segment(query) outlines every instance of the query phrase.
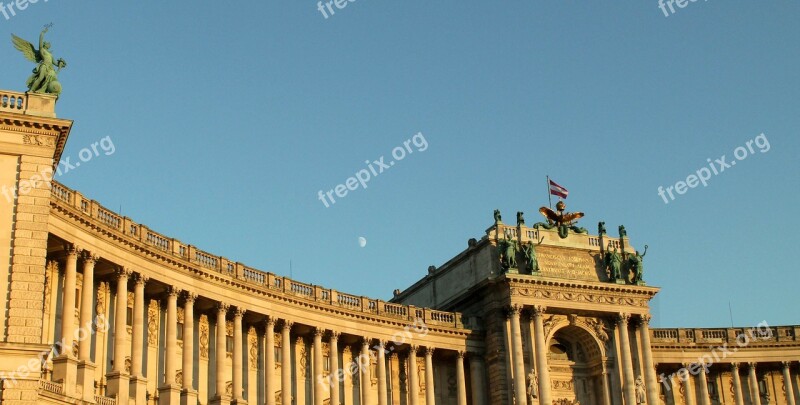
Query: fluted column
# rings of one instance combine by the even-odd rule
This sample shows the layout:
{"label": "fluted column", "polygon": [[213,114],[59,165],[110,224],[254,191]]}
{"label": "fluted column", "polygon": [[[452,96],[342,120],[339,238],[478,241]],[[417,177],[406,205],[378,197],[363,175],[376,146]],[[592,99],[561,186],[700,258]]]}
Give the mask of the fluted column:
{"label": "fluted column", "polygon": [[487,395],[485,369],[484,361],[481,355],[476,353],[470,353],[469,360],[470,368],[472,403],[474,405],[487,405]]}
{"label": "fluted column", "polygon": [[785,391],[787,403],[789,405],[795,405],[795,400],[792,383],[792,379],[790,369],[791,362],[786,361],[782,362],[782,367],[784,382]]}
{"label": "fluted column", "polygon": [[198,295],[187,291],[185,296],[184,307],[183,341],[182,374],[183,379],[182,383],[183,389],[182,394],[181,405],[197,405],[197,393],[194,387],[194,338],[194,330],[193,326],[194,322],[194,303]]}
{"label": "fluted column", "polygon": [[225,375],[226,349],[226,318],[230,305],[219,302],[217,306],[216,335],[215,366],[216,366],[215,393],[212,402],[217,404],[228,403],[229,399],[226,394],[226,379]]}
{"label": "fluted column", "polygon": [[435,405],[435,387],[433,365],[432,356],[435,349],[432,347],[426,347],[425,354],[425,364],[426,368],[425,372],[426,384],[426,405]]}
{"label": "fluted column", "polygon": [[525,375],[520,320],[522,306],[518,305],[512,305],[509,309],[508,316],[510,320],[511,330],[511,342],[512,346],[511,351],[512,356],[513,378],[513,386],[515,399],[517,404],[525,404],[527,400],[526,395]]}
{"label": "fluted column", "polygon": [[532,308],[531,314],[534,318],[534,338],[536,350],[536,367],[539,380],[539,400],[541,404],[551,404],[551,386],[549,374],[549,368],[547,362],[547,354],[549,350],[546,344],[545,340],[543,322],[542,317],[547,308],[538,304]]}
{"label": "fluted column", "polygon": [[649,323],[651,318],[650,315],[643,315],[639,320],[639,329],[642,346],[643,360],[647,397],[648,404],[654,405],[659,404],[660,400],[659,395],[659,385],[657,379],[656,372],[654,364],[650,338]]}
{"label": "fluted column", "polygon": [[325,332],[325,330],[321,328],[315,328],[313,335],[312,355],[313,365],[313,384],[314,388],[313,397],[313,401],[314,405],[323,405],[324,399],[324,394],[326,390],[324,378],[322,347],[322,336]]}
{"label": "fluted column", "polygon": [[78,383],[82,388],[82,397],[84,401],[93,401],[95,392],[95,373],[96,367],[92,360],[91,352],[93,327],[94,321],[93,317],[94,279],[94,266],[99,257],[92,255],[85,251],[83,257],[83,279],[80,312],[80,329],[78,334],[79,345]]}
{"label": "fluted column", "polygon": [[93,300],[95,288],[94,287],[94,266],[99,257],[91,255],[85,252],[83,260],[83,278],[80,315],[80,327],[86,331],[86,337],[80,340],[79,345],[79,361],[92,363],[91,354],[92,341],[91,336],[93,321]]}
{"label": "fluted column", "polygon": [[749,380],[751,400],[751,405],[761,405],[760,397],[760,393],[756,371],[756,363],[749,363]]}
{"label": "fluted column", "polygon": [[408,360],[409,398],[409,405],[419,405],[419,380],[418,375],[417,354],[418,346],[411,345],[409,349]]}
{"label": "fluted column", "polygon": [[73,357],[74,321],[75,312],[77,267],[77,261],[79,250],[75,247],[70,247],[67,251],[63,292],[62,297],[62,317],[61,334],[63,346],[61,356]]}
{"label": "fluted column", "polygon": [[361,379],[360,383],[362,398],[362,404],[374,404],[371,395],[371,375],[370,371],[371,363],[371,359],[369,355],[369,346],[371,339],[367,337],[364,337],[362,343],[362,347],[358,362],[361,373]]}
{"label": "fluted column", "polygon": [[242,339],[243,329],[243,317],[246,312],[246,310],[242,308],[237,308],[234,314],[234,321],[233,334],[234,346],[232,362],[233,374],[233,401],[238,404],[243,402],[243,343]]}
{"label": "fluted column", "polygon": [[144,405],[146,402],[147,390],[147,380],[144,376],[143,372],[144,330],[145,286],[149,279],[145,276],[137,273],[134,277],[134,298],[132,328],[131,372],[130,393],[135,400],[135,405]]}
{"label": "fluted column", "polygon": [[114,327],[113,354],[112,371],[107,375],[108,387],[107,385],[106,396],[112,396],[117,395],[124,403],[129,398],[130,388],[130,378],[125,369],[125,357],[127,334],[127,327],[126,323],[127,313],[127,286],[128,280],[132,272],[128,269],[117,267],[116,272],[117,280],[115,310]]}
{"label": "fluted column", "polygon": [[266,405],[275,405],[275,390],[276,386],[274,381],[275,363],[275,327],[276,321],[274,317],[270,316],[265,323],[265,372],[265,387]]}
{"label": "fluted column", "polygon": [[732,363],[731,368],[733,387],[735,405],[744,405],[744,399],[739,372],[739,363]]}
{"label": "fluted column", "polygon": [[[700,405],[711,405],[711,403],[708,388],[708,383],[706,373],[706,369],[703,367],[701,367],[698,374],[698,378],[700,386]],[[701,363],[700,366],[704,366]]]}
{"label": "fluted column", "polygon": [[623,392],[626,405],[627,404],[636,404],[634,381],[634,377],[630,347],[630,343],[628,331],[628,323],[630,315],[623,313],[619,313],[617,319],[617,324],[620,338],[621,364],[624,379],[623,384]]}
{"label": "fluted column", "polygon": [[63,381],[64,394],[73,397],[77,396],[76,388],[78,383],[77,368],[78,363],[73,352],[76,287],[77,257],[80,250],[72,244],[66,247],[66,264],[64,274],[64,285],[62,295],[62,310],[61,341],[58,355],[53,361],[53,380],[57,381],[59,380]]}
{"label": "fluted column", "polygon": [[687,363],[683,363],[682,366],[687,372],[685,373],[686,379],[684,382],[685,386],[684,393],[684,401],[686,405],[696,405],[696,392],[694,384],[694,379],[691,374],[691,373],[687,371],[691,368],[691,364]]}
{"label": "fluted column", "polygon": [[379,349],[378,347],[377,352],[378,394],[378,405],[387,405],[388,392],[387,383],[386,363],[385,358],[385,352],[384,350],[386,342],[382,340],[379,343]]}
{"label": "fluted column", "polygon": [[340,334],[333,330],[330,335],[330,362],[331,366],[330,389],[330,405],[340,405],[340,381],[339,379],[342,374],[339,373],[339,365],[338,342]]}
{"label": "fluted column", "polygon": [[180,399],[180,388],[177,381],[175,380],[178,366],[177,347],[177,300],[181,290],[170,285],[167,289],[166,339],[165,344],[165,366],[163,379],[161,384],[158,389],[159,395],[159,404],[168,405],[179,403]]}
{"label": "fluted column", "polygon": [[292,397],[291,354],[291,346],[290,333],[293,322],[285,320],[282,327],[282,335],[281,354],[282,358],[281,367],[281,393],[282,405],[292,405]]}
{"label": "fluted column", "polygon": [[465,353],[462,351],[458,351],[456,359],[456,369],[457,405],[467,405],[467,399],[465,378],[464,365],[464,359]]}

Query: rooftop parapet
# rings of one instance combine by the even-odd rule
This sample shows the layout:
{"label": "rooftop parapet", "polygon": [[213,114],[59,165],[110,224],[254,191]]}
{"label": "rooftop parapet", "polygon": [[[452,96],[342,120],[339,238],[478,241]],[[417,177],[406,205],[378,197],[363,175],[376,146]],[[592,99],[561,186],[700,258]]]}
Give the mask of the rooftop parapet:
{"label": "rooftop parapet", "polygon": [[47,94],[13,92],[6,90],[0,90],[0,112],[8,112],[50,118],[56,118],[55,108],[57,96],[53,95]]}

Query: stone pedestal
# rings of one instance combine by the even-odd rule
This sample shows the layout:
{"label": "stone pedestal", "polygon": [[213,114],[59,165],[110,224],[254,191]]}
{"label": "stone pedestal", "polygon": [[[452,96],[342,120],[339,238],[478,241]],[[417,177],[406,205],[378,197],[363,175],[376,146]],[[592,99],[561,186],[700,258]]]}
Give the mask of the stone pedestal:
{"label": "stone pedestal", "polygon": [[[137,377],[135,376],[130,378],[129,387],[129,393],[131,397],[135,400],[135,405],[146,405],[147,401],[147,379],[144,377]],[[196,403],[192,405],[196,405]]]}
{"label": "stone pedestal", "polygon": [[53,360],[53,381],[59,382],[63,383],[64,391],[64,395],[71,397],[76,397],[77,395],[76,389],[78,382],[77,373],[78,363],[77,359],[69,355],[61,355]]}
{"label": "stone pedestal", "polygon": [[219,396],[217,395],[213,397],[209,403],[209,405],[231,405],[231,398],[228,396]]}
{"label": "stone pedestal", "polygon": [[95,382],[94,378],[96,367],[94,363],[84,361],[80,361],[77,366],[77,383],[81,388],[79,393],[83,401],[93,403],[95,402],[94,398],[95,394]]}
{"label": "stone pedestal", "polygon": [[117,395],[119,405],[120,404],[127,404],[130,394],[130,376],[126,374],[117,372],[113,372],[106,375],[107,382],[106,395],[109,397],[113,397]]}
{"label": "stone pedestal", "polygon": [[169,385],[158,387],[159,399],[159,405],[175,405],[180,403],[181,397],[181,388],[174,384],[169,384]]}
{"label": "stone pedestal", "polygon": [[198,392],[192,389],[185,389],[181,392],[180,405],[198,405]]}

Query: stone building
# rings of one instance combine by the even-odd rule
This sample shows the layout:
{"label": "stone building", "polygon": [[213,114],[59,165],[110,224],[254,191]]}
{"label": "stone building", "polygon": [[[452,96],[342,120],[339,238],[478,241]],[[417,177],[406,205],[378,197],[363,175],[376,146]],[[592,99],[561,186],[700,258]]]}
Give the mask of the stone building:
{"label": "stone building", "polygon": [[37,404],[280,404],[428,405],[435,404],[795,404],[800,368],[800,327],[763,325],[725,329],[649,329],[649,302],[659,290],[636,278],[636,252],[627,237],[611,237],[601,229],[596,236],[569,226],[505,224],[498,216],[481,239],[471,239],[462,251],[387,302],[290,280],[202,250],[118,215],[75,190],[48,180],[65,146],[73,122],[56,117],[54,96],[0,91],[0,184],[14,191],[0,201],[0,262],[9,263],[0,270],[4,311],[0,311],[0,405]]}

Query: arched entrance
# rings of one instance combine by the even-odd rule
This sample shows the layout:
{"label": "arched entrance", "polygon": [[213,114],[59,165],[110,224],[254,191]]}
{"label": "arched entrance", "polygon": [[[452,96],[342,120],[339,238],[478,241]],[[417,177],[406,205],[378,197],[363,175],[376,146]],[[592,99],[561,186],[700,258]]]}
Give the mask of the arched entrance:
{"label": "arched entrance", "polygon": [[552,399],[559,405],[576,404],[586,405],[603,404],[603,351],[599,342],[588,330],[576,325],[566,325],[555,332],[549,340],[548,359],[552,389]]}

